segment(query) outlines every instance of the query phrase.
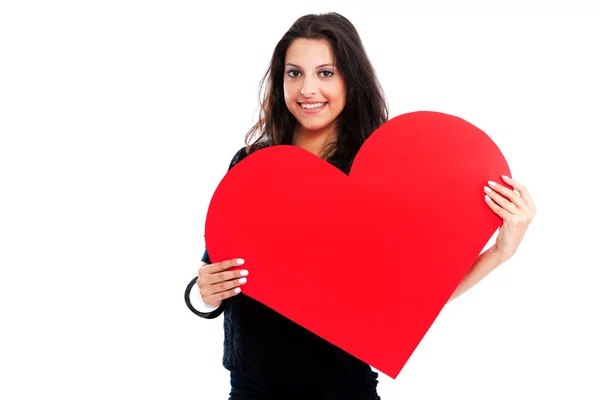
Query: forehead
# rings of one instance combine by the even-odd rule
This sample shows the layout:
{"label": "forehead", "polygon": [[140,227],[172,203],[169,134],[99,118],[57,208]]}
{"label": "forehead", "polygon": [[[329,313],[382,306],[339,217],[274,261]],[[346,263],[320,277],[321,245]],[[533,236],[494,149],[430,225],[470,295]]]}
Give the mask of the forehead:
{"label": "forehead", "polygon": [[327,41],[323,40],[299,38],[293,41],[288,48],[285,58],[285,63],[292,63],[305,68],[309,68],[328,63],[333,63],[333,56],[331,47]]}

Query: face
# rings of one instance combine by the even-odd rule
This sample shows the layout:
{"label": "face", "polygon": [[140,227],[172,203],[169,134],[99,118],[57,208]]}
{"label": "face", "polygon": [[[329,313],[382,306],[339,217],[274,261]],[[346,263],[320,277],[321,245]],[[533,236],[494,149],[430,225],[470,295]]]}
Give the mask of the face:
{"label": "face", "polygon": [[287,51],[285,59],[284,80],[284,94],[286,106],[296,119],[302,128],[312,131],[328,130],[333,127],[333,123],[345,106],[345,89],[344,82],[337,68],[333,64],[333,55],[329,43],[323,40],[306,39],[300,38],[293,41]]}

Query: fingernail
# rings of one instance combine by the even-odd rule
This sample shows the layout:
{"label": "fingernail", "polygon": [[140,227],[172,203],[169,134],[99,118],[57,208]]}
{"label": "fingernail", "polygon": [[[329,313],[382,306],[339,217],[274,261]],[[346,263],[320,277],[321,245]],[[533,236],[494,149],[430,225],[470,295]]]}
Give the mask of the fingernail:
{"label": "fingernail", "polygon": [[507,177],[509,176],[502,175],[500,176],[504,179],[506,179],[510,180],[512,178]]}
{"label": "fingernail", "polygon": [[490,193],[492,191],[489,187],[485,186],[484,187],[484,191],[488,193]]}
{"label": "fingernail", "polygon": [[240,265],[244,263],[246,261],[243,259],[237,259],[236,262],[237,265]]}
{"label": "fingernail", "polygon": [[243,284],[247,282],[247,278],[241,278],[240,280],[239,278],[239,283],[242,284]]}
{"label": "fingernail", "polygon": [[488,181],[488,183],[491,187],[492,186],[496,185],[496,183],[492,181]]}
{"label": "fingernail", "polygon": [[491,202],[491,198],[489,196],[485,195],[485,200],[489,202]]}
{"label": "fingernail", "polygon": [[235,288],[234,291],[234,293],[238,293],[242,290],[239,288]]}
{"label": "fingernail", "polygon": [[241,270],[240,273],[241,276],[246,276],[248,275],[248,271],[246,270]]}

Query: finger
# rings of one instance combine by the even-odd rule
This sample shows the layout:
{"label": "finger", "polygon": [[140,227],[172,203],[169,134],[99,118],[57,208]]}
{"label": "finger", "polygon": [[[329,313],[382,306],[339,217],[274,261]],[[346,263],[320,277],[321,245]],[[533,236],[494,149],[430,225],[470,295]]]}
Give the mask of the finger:
{"label": "finger", "polygon": [[228,260],[212,264],[206,268],[208,273],[213,274],[220,272],[225,271],[233,267],[236,267],[244,264],[245,260],[238,258]]}
{"label": "finger", "polygon": [[241,278],[237,278],[230,280],[217,283],[210,285],[204,286],[202,289],[203,295],[209,296],[230,290],[243,285],[247,283],[247,278],[243,277]]}
{"label": "finger", "polygon": [[523,210],[528,210],[529,208],[525,201],[514,191],[504,186],[493,181],[488,181],[489,187],[506,197],[518,208],[525,209]]}
{"label": "finger", "polygon": [[524,213],[518,209],[517,205],[509,201],[501,195],[488,187],[489,186],[484,186],[484,190],[486,193],[486,197],[489,197],[494,203],[502,208],[511,215],[516,215]]}
{"label": "finger", "polygon": [[526,187],[516,181],[508,176],[502,175],[502,177],[506,182],[512,186],[518,191],[520,195],[524,200],[530,207],[535,214],[536,210],[536,207]]}
{"label": "finger", "polygon": [[[236,266],[243,265],[245,261],[242,259],[231,259],[219,263],[209,264],[205,266],[200,268],[198,272],[199,280],[202,279],[204,282],[207,278],[211,284],[215,282],[231,279],[234,277],[224,273],[224,271]],[[247,274],[247,271],[244,271],[244,274]]]}
{"label": "finger", "polygon": [[207,297],[204,301],[207,304],[215,304],[226,299],[234,296],[240,293],[241,293],[241,288],[238,287],[233,289],[211,295]]}
{"label": "finger", "polygon": [[204,285],[211,285],[247,276],[249,271],[245,270],[237,270],[235,271],[226,271],[220,272],[213,274],[203,274],[199,277]]}
{"label": "finger", "polygon": [[202,261],[199,269],[198,270],[197,275],[200,275],[200,271],[207,268],[207,267],[212,265]]}
{"label": "finger", "polygon": [[[219,272],[211,273],[211,269],[207,269],[203,271],[200,271],[198,281],[200,282],[199,285],[210,285],[215,284],[226,281],[247,276],[249,273],[249,271],[244,269],[242,270],[231,271],[223,270],[220,266],[215,269],[217,271],[222,270]],[[232,268],[230,266],[226,268]]]}
{"label": "finger", "polygon": [[512,217],[513,214],[509,213],[509,212],[499,205],[492,199],[487,195],[485,197],[486,202],[491,209],[504,220],[507,220]]}

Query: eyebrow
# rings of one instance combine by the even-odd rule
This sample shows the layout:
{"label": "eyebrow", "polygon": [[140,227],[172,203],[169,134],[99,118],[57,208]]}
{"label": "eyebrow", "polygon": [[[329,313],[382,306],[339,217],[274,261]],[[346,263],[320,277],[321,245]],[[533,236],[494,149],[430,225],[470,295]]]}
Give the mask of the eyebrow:
{"label": "eyebrow", "polygon": [[[322,64],[317,66],[316,68],[321,68],[327,66],[334,66],[334,64],[332,63],[325,63],[327,64]],[[295,64],[291,63],[287,63],[286,66],[289,65],[297,68],[302,69],[301,67]]]}

